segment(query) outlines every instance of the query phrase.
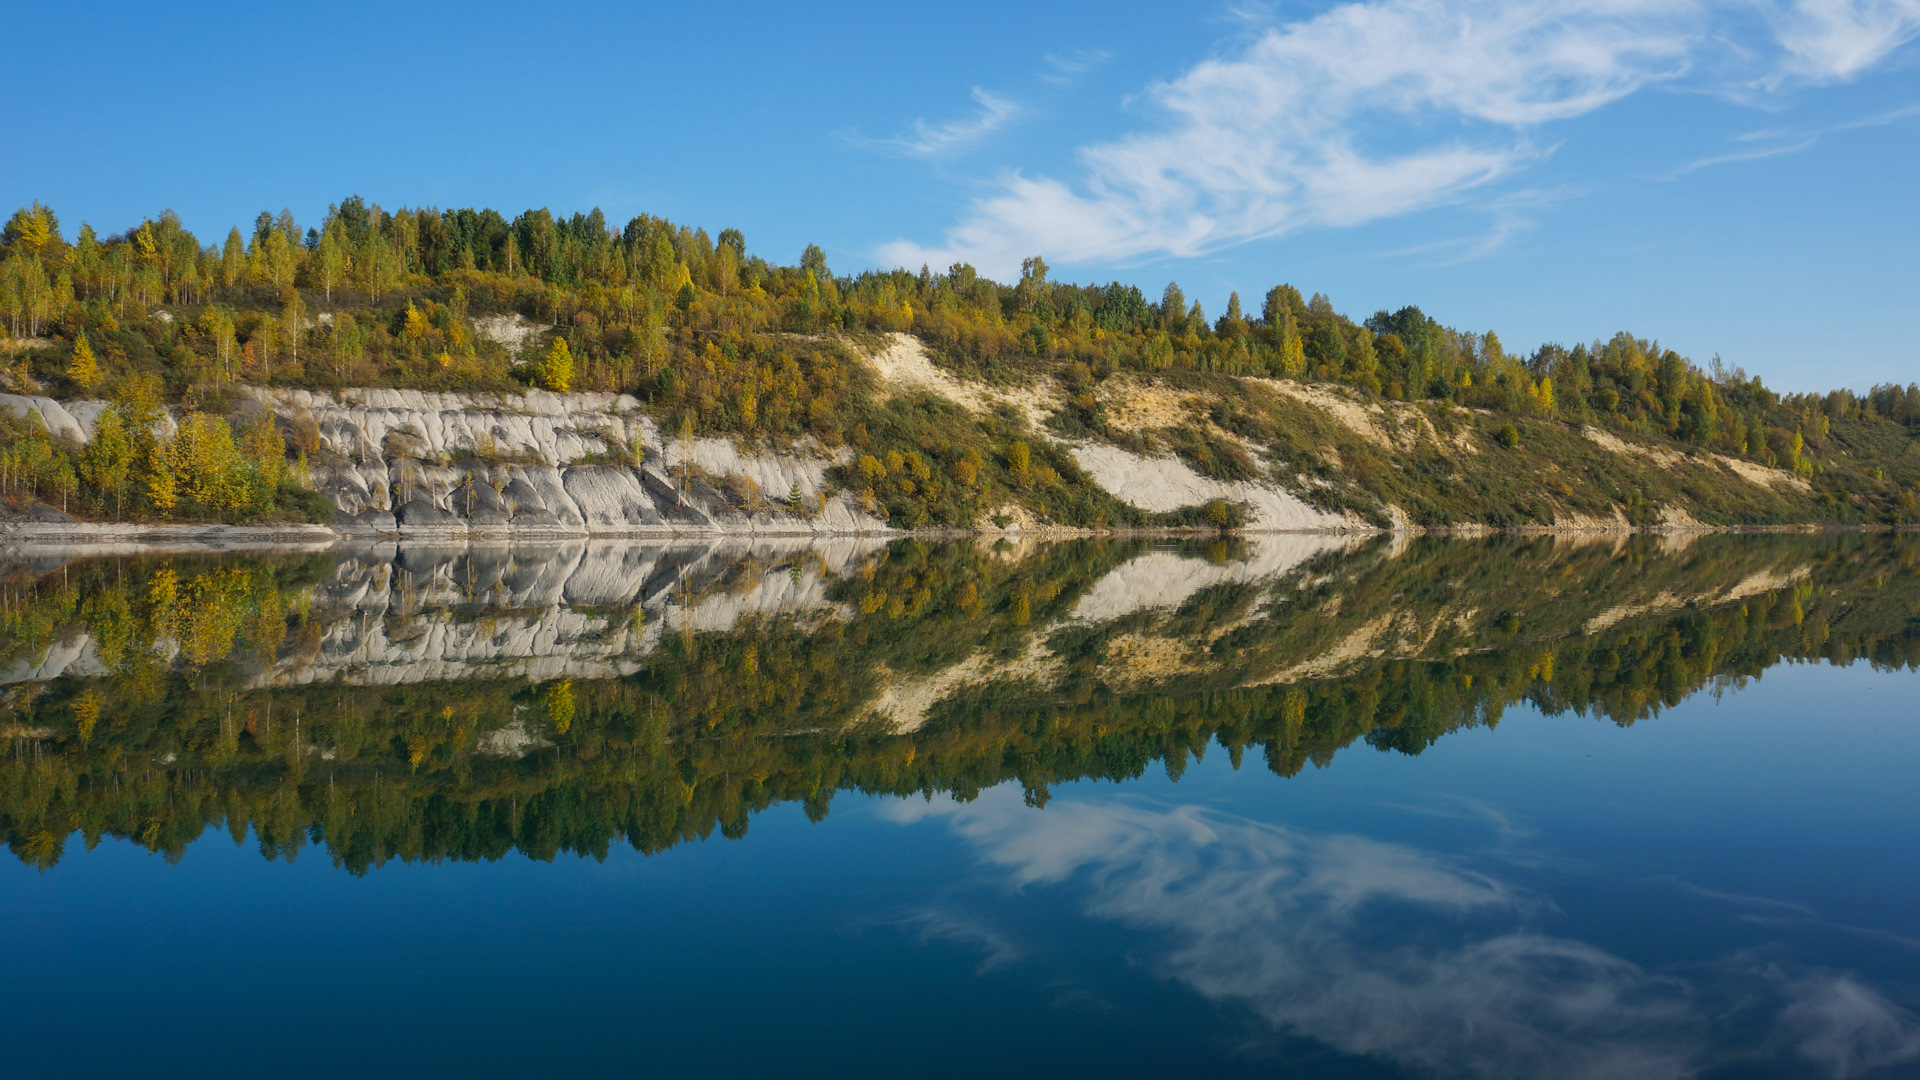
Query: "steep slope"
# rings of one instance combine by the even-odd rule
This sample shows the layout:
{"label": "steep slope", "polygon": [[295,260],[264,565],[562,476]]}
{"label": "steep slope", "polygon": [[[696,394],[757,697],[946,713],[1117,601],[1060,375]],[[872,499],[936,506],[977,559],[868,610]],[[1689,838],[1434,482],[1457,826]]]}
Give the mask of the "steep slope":
{"label": "steep slope", "polygon": [[[862,362],[838,435],[781,440],[669,436],[674,407],[609,393],[443,393],[390,389],[237,388],[229,418],[238,426],[270,413],[292,452],[310,461],[310,484],[338,510],[337,529],[429,537],[504,535],[856,534],[941,526],[1003,531],[1232,525],[1260,531],[1348,532],[1504,528],[1606,531],[1875,521],[1884,492],[1838,498],[1795,473],[1671,440],[1436,402],[1396,402],[1334,384],[1194,371],[1093,371],[1078,363],[1031,369],[1022,381],[984,382],[941,366],[917,337],[895,332],[847,342]],[[0,411],[36,418],[52,438],[76,446],[92,436],[106,403],[0,395]],[[176,419],[163,415],[155,434],[169,437]],[[1867,474],[1897,485],[1884,468]],[[1874,450],[1904,460],[1897,446]]]}

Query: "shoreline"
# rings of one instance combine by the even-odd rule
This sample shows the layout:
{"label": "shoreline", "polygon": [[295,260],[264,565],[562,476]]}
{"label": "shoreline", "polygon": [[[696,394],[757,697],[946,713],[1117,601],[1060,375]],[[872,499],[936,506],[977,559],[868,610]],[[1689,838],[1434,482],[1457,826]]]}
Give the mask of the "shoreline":
{"label": "shoreline", "polygon": [[541,527],[448,528],[443,526],[405,527],[394,530],[307,524],[247,525],[171,523],[21,522],[0,522],[0,554],[65,553],[95,555],[270,551],[321,551],[352,543],[496,544],[549,543],[590,540],[675,541],[706,539],[815,539],[874,538],[1054,540],[1085,538],[1183,538],[1267,535],[1318,535],[1364,537],[1450,537],[1466,539],[1498,535],[1623,537],[1635,535],[1782,534],[1911,532],[1912,526],[1809,523],[1740,526],[1664,525],[1640,527],[1536,526],[1498,528],[1476,525],[1390,529],[1365,527],[1310,529],[1111,528],[1093,529],[1067,527],[903,530],[894,529],[718,528],[642,526],[616,530],[587,530]]}

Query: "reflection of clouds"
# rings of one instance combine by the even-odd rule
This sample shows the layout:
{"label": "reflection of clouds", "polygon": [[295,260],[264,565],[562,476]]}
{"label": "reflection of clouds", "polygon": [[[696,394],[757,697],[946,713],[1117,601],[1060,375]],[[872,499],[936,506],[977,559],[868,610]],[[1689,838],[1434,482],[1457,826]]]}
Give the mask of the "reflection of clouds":
{"label": "reflection of clouds", "polygon": [[1865,937],[1913,949],[1920,949],[1920,939],[1881,928],[1854,926],[1824,918],[1813,908],[1807,905],[1770,898],[1708,889],[1675,878],[1671,879],[1677,889],[1687,894],[1756,910],[1738,916],[1745,921],[1763,924],[1788,925],[1798,923]]}
{"label": "reflection of clouds", "polygon": [[980,920],[952,912],[929,909],[914,913],[898,923],[901,927],[917,930],[923,944],[939,939],[978,948],[985,955],[976,967],[976,973],[983,975],[1018,961],[1025,952],[1012,939]]}
{"label": "reflection of clouds", "polygon": [[[1090,913],[1166,935],[1168,945],[1153,966],[1211,999],[1241,1001],[1275,1026],[1340,1049],[1444,1073],[1491,1077],[1682,1077],[1729,1056],[1715,1049],[1716,1001],[1724,989],[1662,976],[1584,943],[1525,930],[1520,918],[1532,903],[1498,880],[1404,845],[1279,828],[1190,807],[1167,809],[1056,800],[1040,813],[1026,808],[1011,789],[996,789],[965,806],[946,800],[893,804],[896,821],[940,817],[1022,887],[1085,875]],[[1846,977],[1825,976],[1780,986],[1748,968],[1732,992],[1786,1003],[1773,1028],[1774,1052],[1796,1052],[1842,1076],[1920,1055],[1920,1025],[1910,1013]]]}
{"label": "reflection of clouds", "polygon": [[1781,1014],[1779,1031],[1804,1056],[1829,1067],[1834,1078],[1852,1077],[1895,1064],[1920,1061],[1920,1026],[1913,1014],[1847,976],[1826,976],[1804,980],[1790,989],[1795,999]]}

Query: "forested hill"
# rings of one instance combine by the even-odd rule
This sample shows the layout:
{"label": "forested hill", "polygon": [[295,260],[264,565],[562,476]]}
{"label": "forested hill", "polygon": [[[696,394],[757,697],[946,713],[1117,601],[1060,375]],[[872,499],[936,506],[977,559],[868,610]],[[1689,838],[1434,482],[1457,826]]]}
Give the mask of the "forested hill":
{"label": "forested hill", "polygon": [[[111,401],[124,448],[85,456],[1,409],[5,495],[31,494],[105,517],[323,517],[326,509],[302,498],[298,442],[237,422],[238,387],[390,387],[454,391],[623,391],[639,399],[662,431],[854,450],[836,482],[896,525],[976,525],[1008,508],[1059,524],[1156,524],[1100,492],[1067,447],[1099,443],[1142,458],[1170,453],[1217,483],[1272,482],[1324,510],[1374,524],[1553,525],[1576,519],[1649,524],[1689,517],[1709,524],[1914,523],[1920,479],[1920,386],[1780,396],[1738,368],[1698,364],[1637,335],[1509,354],[1496,334],[1453,330],[1412,306],[1355,320],[1287,283],[1232,299],[1216,319],[1171,284],[1156,298],[1132,286],[1055,283],[1037,256],[1014,283],[991,282],[966,265],[837,276],[814,245],[788,266],[749,253],[739,230],[709,233],[642,214],[616,229],[600,214],[382,208],[353,196],[308,225],[270,212],[218,239],[193,236],[170,211],[106,236],[89,224],[70,232],[40,203],[12,213],[0,238],[0,393]],[[888,334],[911,334],[954,384],[1031,398],[1035,409],[959,411],[893,395],[857,357],[889,348]],[[220,484],[188,480],[193,463],[144,434],[162,408],[174,411],[202,454],[225,460]],[[1238,521],[1228,497],[1213,516]]]}

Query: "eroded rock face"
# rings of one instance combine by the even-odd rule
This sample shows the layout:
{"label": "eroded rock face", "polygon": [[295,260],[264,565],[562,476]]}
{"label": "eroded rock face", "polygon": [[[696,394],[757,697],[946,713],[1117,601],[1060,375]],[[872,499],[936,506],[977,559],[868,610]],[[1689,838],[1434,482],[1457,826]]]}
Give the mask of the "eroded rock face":
{"label": "eroded rock face", "polygon": [[[352,389],[330,394],[295,389],[240,387],[243,414],[270,410],[294,443],[311,448],[311,484],[335,503],[348,530],[453,538],[496,533],[564,535],[725,534],[814,535],[877,534],[893,531],[843,495],[827,494],[826,471],[847,455],[804,443],[790,452],[744,449],[725,439],[665,439],[635,397],[606,393],[451,394],[395,389]],[[0,394],[0,407],[19,415],[36,412],[54,436],[87,442],[106,403]],[[158,434],[170,435],[174,421],[164,417]]]}
{"label": "eroded rock face", "polygon": [[390,389],[347,390],[335,396],[305,390],[248,389],[251,400],[270,409],[296,438],[317,442],[312,482],[355,526],[377,532],[460,535],[504,531],[583,535],[675,533],[855,534],[885,532],[887,527],[842,496],[826,495],[826,471],[840,459],[814,446],[793,452],[745,451],[722,439],[666,440],[632,396],[602,393],[499,395],[442,394]]}
{"label": "eroded rock face", "polygon": [[[10,394],[0,394],[0,409],[22,418],[31,412],[37,414],[51,436],[83,443],[90,439],[97,425],[100,414],[110,405],[101,399],[60,402],[47,397]],[[172,416],[162,416],[153,429],[160,437],[170,437],[176,428]]]}

